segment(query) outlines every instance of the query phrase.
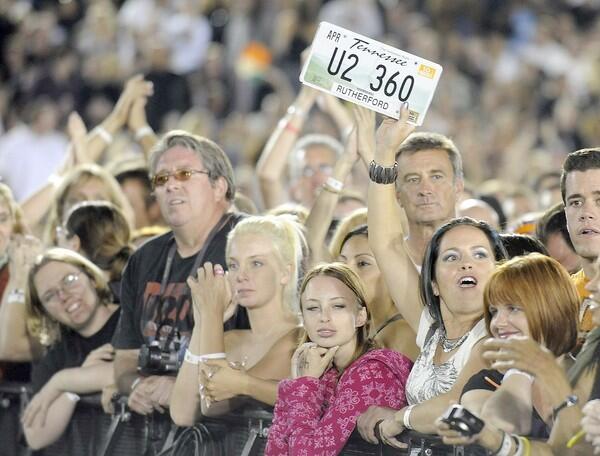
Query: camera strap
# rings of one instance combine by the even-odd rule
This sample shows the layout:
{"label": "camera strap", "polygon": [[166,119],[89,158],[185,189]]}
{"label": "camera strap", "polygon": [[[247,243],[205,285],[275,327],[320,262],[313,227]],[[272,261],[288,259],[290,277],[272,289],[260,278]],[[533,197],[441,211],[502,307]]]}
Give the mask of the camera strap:
{"label": "camera strap", "polygon": [[[193,275],[203,261],[207,250],[216,235],[230,219],[232,215],[231,213],[225,213],[221,218],[217,224],[213,227],[208,236],[201,249],[197,254],[194,263],[188,275]],[[162,297],[165,291],[171,271],[177,247],[174,237],[171,237],[171,245],[169,249],[164,272],[161,280],[160,291],[160,296]]]}

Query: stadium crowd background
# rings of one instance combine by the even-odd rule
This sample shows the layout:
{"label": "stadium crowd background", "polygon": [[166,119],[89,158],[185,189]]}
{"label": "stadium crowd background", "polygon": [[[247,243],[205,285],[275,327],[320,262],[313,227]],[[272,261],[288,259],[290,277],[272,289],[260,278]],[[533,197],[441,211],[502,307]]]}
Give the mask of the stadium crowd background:
{"label": "stadium crowd background", "polygon": [[[254,189],[253,169],[263,145],[299,87],[300,53],[309,45],[320,19],[332,22],[441,64],[445,69],[423,128],[452,136],[464,156],[466,179],[480,191],[506,198],[519,195],[520,212],[538,209],[532,191],[541,173],[559,170],[565,153],[599,141],[600,47],[599,3],[594,1],[416,1],[329,0],[226,1],[158,0],[95,1],[6,0],[0,3],[0,80],[0,173],[21,201],[36,184],[22,189],[21,164],[38,184],[60,163],[67,139],[64,133],[67,115],[75,109],[90,128],[106,117],[130,74],[142,72],[154,85],[154,95],[147,103],[148,122],[159,133],[177,126],[210,137],[222,145],[234,163],[240,188]],[[106,163],[118,155],[136,152],[127,137],[115,142],[103,158]],[[314,116],[304,130],[338,134],[322,116]],[[260,207],[261,203],[252,189],[248,191]],[[13,148],[18,140],[18,160]],[[486,182],[493,177],[503,182]]]}
{"label": "stadium crowd background", "polygon": [[[233,163],[238,193],[250,197],[251,203],[235,209],[253,213],[252,204],[261,212],[288,198],[283,187],[272,187],[281,195],[266,195],[264,181],[265,168],[284,170],[284,163],[265,165],[274,150],[290,152],[298,134],[324,133],[350,145],[350,136],[338,117],[340,105],[300,89],[301,53],[310,45],[319,22],[323,19],[441,64],[445,69],[422,130],[440,133],[452,138],[462,153],[466,183],[465,197],[479,197],[494,207],[502,231],[534,234],[536,217],[561,200],[559,180],[562,163],[568,152],[600,144],[598,100],[600,94],[599,1],[425,1],[364,0],[294,1],[95,0],[23,1],[0,1],[0,178],[12,189],[18,202],[27,202],[41,186],[53,187],[71,157],[77,162],[77,137],[84,123],[92,138],[85,145],[104,142],[100,158],[92,157],[116,176],[114,164],[129,156],[143,160],[148,152],[145,142],[176,128],[209,138],[221,145]],[[59,212],[71,204],[63,184],[63,200],[47,201],[32,231],[48,244],[69,240],[76,231]],[[124,195],[109,190],[121,213],[124,243],[118,245],[119,270],[133,250],[129,245],[131,213],[117,201]],[[342,196],[364,207],[367,177],[356,172]],[[128,97],[127,109],[113,138],[101,125],[119,110],[119,102]],[[32,256],[41,245],[27,246],[23,237],[2,258],[12,267],[21,266],[10,253],[28,251]],[[304,168],[302,178],[308,178],[335,170],[331,162]],[[338,196],[326,181],[310,198],[297,200],[310,206],[321,188]],[[143,127],[134,123],[141,101],[145,111]],[[303,96],[317,102],[310,113],[303,111]],[[183,182],[191,178],[167,173],[165,182]],[[25,297],[20,286],[6,301],[18,302]],[[105,270],[118,286],[121,271]],[[458,213],[483,208],[471,202]],[[311,259],[317,262],[321,253],[311,247]],[[80,114],[83,123],[77,126],[72,112]],[[337,160],[344,167],[351,153]],[[41,220],[49,206],[50,219]],[[37,211],[29,207],[26,218]],[[290,165],[289,187],[294,176]]]}

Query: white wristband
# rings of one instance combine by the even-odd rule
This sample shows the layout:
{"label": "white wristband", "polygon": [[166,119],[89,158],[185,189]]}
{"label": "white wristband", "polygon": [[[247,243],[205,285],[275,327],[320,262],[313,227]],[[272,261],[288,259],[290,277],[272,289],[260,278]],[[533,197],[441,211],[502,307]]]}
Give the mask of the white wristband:
{"label": "white wristband", "polygon": [[528,373],[521,370],[514,368],[510,368],[504,375],[503,379],[505,379],[512,375],[520,375],[525,377],[531,382],[535,381],[534,380],[534,376]]}
{"label": "white wristband", "polygon": [[135,135],[135,139],[139,141],[140,140],[144,137],[150,135],[154,133],[152,129],[152,128],[147,125],[136,130]]}
{"label": "white wristband", "polygon": [[113,137],[106,129],[101,126],[98,126],[94,128],[93,132],[97,135],[107,144],[108,144],[112,143],[113,139]]}
{"label": "white wristband", "polygon": [[294,105],[290,105],[287,110],[287,114],[292,115],[296,115],[300,117],[305,117],[306,115],[305,111],[302,109]]}
{"label": "white wristband", "polygon": [[220,353],[213,353],[201,355],[196,355],[192,353],[187,349],[185,353],[184,361],[190,364],[196,365],[207,360],[216,359],[226,359],[226,354],[222,352]]}
{"label": "white wristband", "polygon": [[144,378],[142,377],[137,377],[132,383],[130,389],[131,392],[135,391],[134,390],[141,381]]}
{"label": "white wristband", "polygon": [[410,414],[415,406],[414,404],[407,407],[403,415],[403,424],[405,429],[413,429],[410,423]]}
{"label": "white wristband", "polygon": [[503,431],[503,437],[501,445],[499,449],[494,453],[491,453],[495,456],[509,456],[511,453],[513,440],[510,434],[507,433]]}
{"label": "white wristband", "polygon": [[340,193],[343,189],[344,185],[343,182],[340,181],[330,176],[331,177],[328,177],[324,185],[326,187],[330,190],[336,193]]}
{"label": "white wristband", "polygon": [[52,173],[48,178],[48,183],[54,187],[55,188],[57,188],[62,182],[62,177],[56,173]]}
{"label": "white wristband", "polygon": [[65,394],[67,398],[71,401],[75,403],[79,401],[80,400],[80,396],[74,393],[68,392],[65,393]]}
{"label": "white wristband", "polygon": [[7,298],[7,303],[11,304],[12,303],[24,303],[25,301],[25,291],[22,289],[13,289],[8,293]]}

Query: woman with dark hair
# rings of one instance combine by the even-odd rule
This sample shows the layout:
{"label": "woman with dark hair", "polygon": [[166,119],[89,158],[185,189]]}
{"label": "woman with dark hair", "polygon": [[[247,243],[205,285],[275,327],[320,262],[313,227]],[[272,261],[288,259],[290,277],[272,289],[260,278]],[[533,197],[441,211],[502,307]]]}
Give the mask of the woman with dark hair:
{"label": "woman with dark hair", "polygon": [[130,227],[122,211],[115,205],[107,201],[84,201],[73,206],[66,216],[64,226],[57,228],[57,238],[59,246],[73,250],[82,254],[102,270],[108,282],[116,302],[119,302],[121,274],[134,249],[131,243],[131,234]]}
{"label": "woman with dark hair", "polygon": [[[406,301],[397,303],[409,323],[417,333],[417,345],[422,349],[407,382],[406,393],[409,406],[399,411],[388,411],[379,425],[379,433],[384,442],[394,446],[402,446],[394,437],[407,428],[424,433],[435,432],[434,420],[445,410],[450,401],[458,400],[463,387],[469,378],[484,367],[480,354],[482,342],[486,335],[485,323],[483,317],[483,290],[498,261],[506,258],[506,252],[498,235],[487,223],[465,217],[455,219],[441,226],[433,235],[426,251],[419,281],[420,294],[422,303]],[[374,430],[372,434],[362,433],[367,440],[375,441]],[[421,309],[419,318],[414,318],[418,312],[414,305]],[[407,281],[406,286],[412,285]]]}
{"label": "woman with dark hair", "polygon": [[48,445],[57,440],[67,427],[78,399],[77,394],[97,393],[113,382],[113,350],[109,343],[116,327],[118,318],[117,306],[112,303],[112,296],[102,273],[93,263],[76,253],[65,249],[55,248],[49,250],[37,259],[29,274],[26,301],[29,332],[48,348],[46,354],[33,365],[32,386],[35,394],[23,413],[22,420],[25,436],[30,447],[37,449]]}
{"label": "woman with dark hair", "polygon": [[303,344],[297,349],[292,362],[292,379],[280,381],[273,423],[269,432],[265,455],[335,455],[341,452],[354,428],[358,415],[372,405],[400,408],[405,404],[404,387],[412,362],[403,355],[389,349],[378,349],[369,337],[369,319],[365,293],[359,278],[351,269],[340,263],[318,265],[307,274],[301,287],[301,309],[306,333]]}
{"label": "woman with dark hair", "polygon": [[405,355],[413,361],[418,357],[419,350],[415,343],[415,334],[399,312],[392,299],[374,256],[368,244],[368,225],[361,225],[350,232],[348,232],[341,242],[338,260],[347,265],[360,277],[366,293],[367,305],[372,321],[371,330],[369,336],[379,344],[379,346],[392,349]]}

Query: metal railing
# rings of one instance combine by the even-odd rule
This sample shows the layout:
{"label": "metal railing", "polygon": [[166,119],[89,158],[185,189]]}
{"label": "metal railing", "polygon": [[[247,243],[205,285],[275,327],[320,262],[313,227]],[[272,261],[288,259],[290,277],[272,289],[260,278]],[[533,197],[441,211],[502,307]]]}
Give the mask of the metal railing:
{"label": "metal railing", "polygon": [[[115,414],[111,416],[104,413],[100,403],[100,395],[84,396],[78,403],[71,421],[63,436],[57,442],[42,450],[34,452],[27,448],[20,425],[19,418],[29,399],[31,391],[27,385],[3,382],[0,386],[0,456],[187,456],[257,456],[263,454],[272,417],[270,410],[254,406],[217,418],[208,418],[191,428],[177,428],[171,421],[168,415],[155,414],[144,417],[130,411],[127,407],[125,397],[115,400]],[[341,454],[345,456],[398,456],[403,455],[418,456],[482,456],[488,454],[478,447],[458,447],[443,445],[438,437],[409,432],[401,437],[408,445],[408,449],[398,450],[382,445],[372,445],[366,442],[355,431]]]}

